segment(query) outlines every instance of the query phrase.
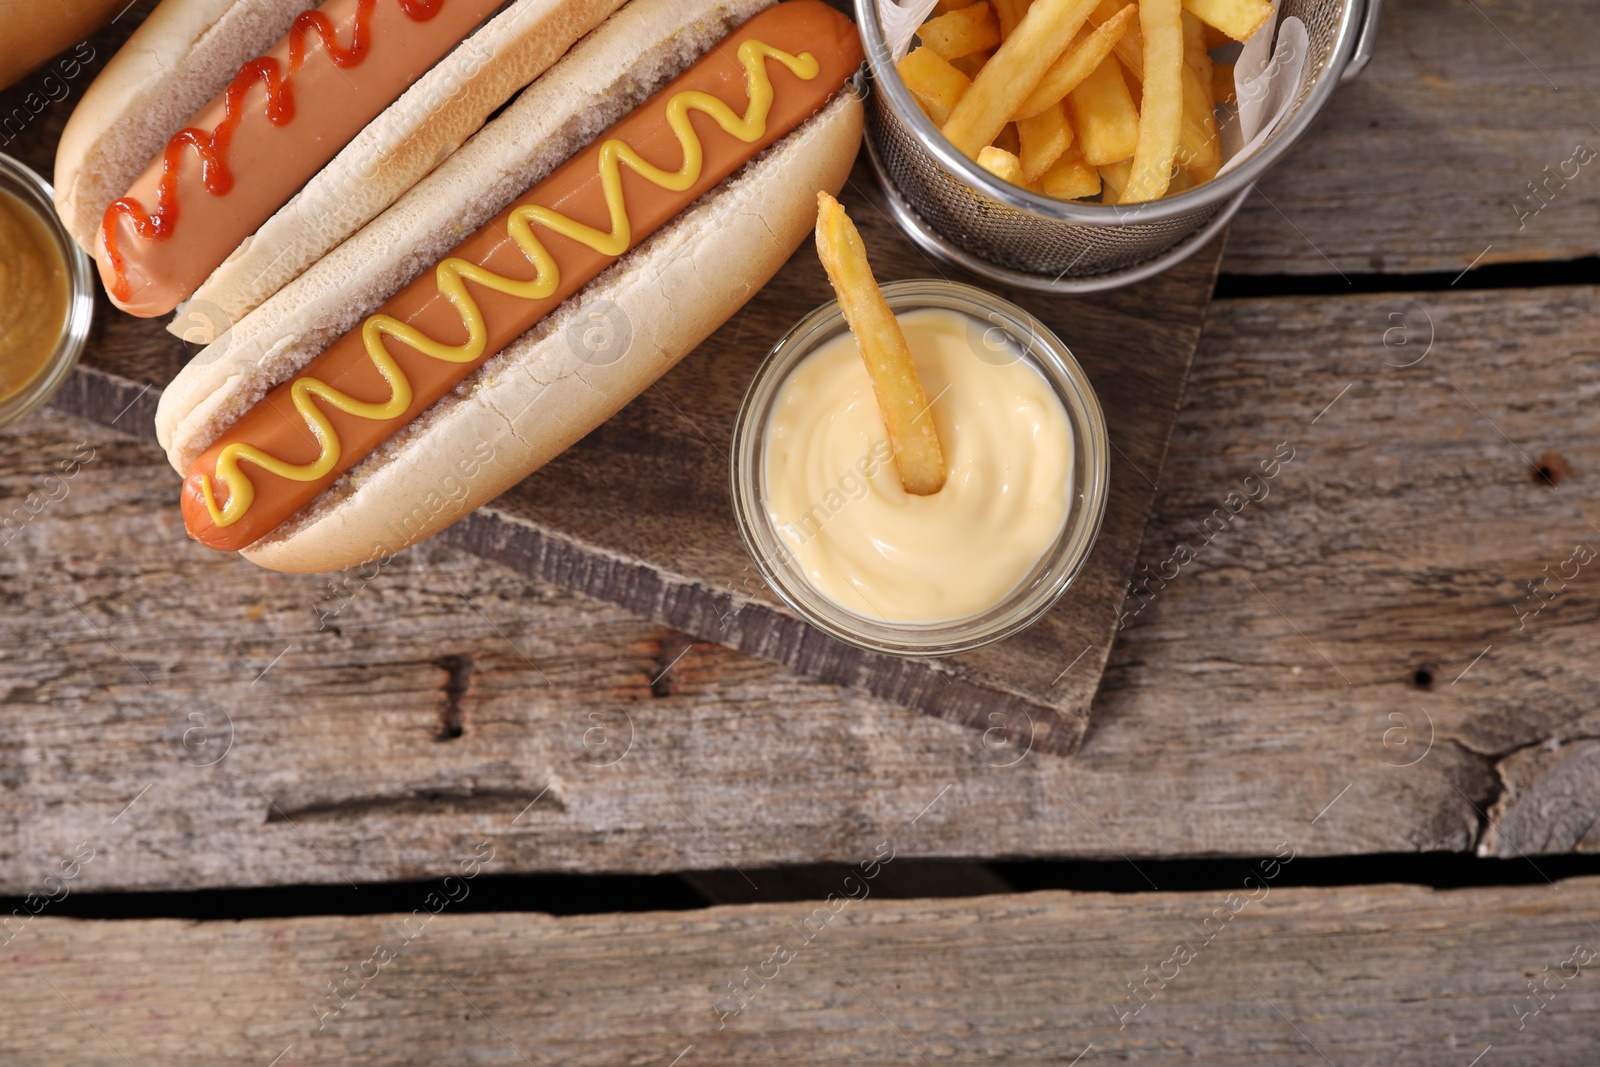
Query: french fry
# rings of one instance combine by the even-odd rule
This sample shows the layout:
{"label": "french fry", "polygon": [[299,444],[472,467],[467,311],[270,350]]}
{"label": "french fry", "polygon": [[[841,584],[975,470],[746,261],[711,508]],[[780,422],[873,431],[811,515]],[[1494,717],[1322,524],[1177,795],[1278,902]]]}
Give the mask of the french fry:
{"label": "french fry", "polygon": [[975,0],[938,0],[931,12],[930,17],[937,17],[971,5]]}
{"label": "french fry", "polygon": [[1167,191],[1167,196],[1172,196],[1196,187],[1200,183],[1190,171],[1180,169],[1172,178]]}
{"label": "french fry", "polygon": [[1025,185],[1020,161],[1017,155],[1005,149],[992,146],[986,146],[980,150],[977,161],[979,165],[1001,179],[1015,185],[1021,186]]}
{"label": "french fry", "polygon": [[1103,187],[1103,204],[1121,204],[1121,195],[1131,174],[1132,160],[1124,160],[1097,168]]}
{"label": "french fry", "polygon": [[[1211,95],[1199,92],[1206,87],[1184,71],[1184,121],[1178,144],[1178,158],[1187,170],[1191,170],[1203,181],[1210,181],[1222,165],[1222,151],[1216,136],[1216,117],[1212,103],[1199,98]],[[1144,36],[1137,26],[1131,26],[1112,49],[1128,75],[1130,96],[1137,87],[1142,100],[1142,84],[1144,80]],[[1099,0],[1099,4],[1090,14],[1090,21],[1101,25],[1117,13],[1119,0]]]}
{"label": "french fry", "polygon": [[1116,43],[1113,47],[1113,51],[1129,76],[1129,80],[1137,84],[1143,84],[1143,45],[1142,32],[1136,20]]}
{"label": "french fry", "polygon": [[1097,167],[1131,158],[1137,146],[1139,131],[1139,114],[1130,95],[1119,64],[1108,57],[1066,97],[1069,115],[1085,160],[1089,165]]}
{"label": "french fry", "polygon": [[1129,180],[1119,195],[1119,203],[1135,203],[1158,199],[1166,194],[1179,142],[1184,112],[1183,102],[1185,61],[1181,0],[1139,0],[1139,10],[1144,46],[1144,78],[1137,140]]}
{"label": "french fry", "polygon": [[1181,13],[1184,55],[1187,62],[1195,63],[1197,54],[1203,56],[1210,62],[1205,43],[1205,25],[1190,11],[1184,9]]}
{"label": "french fry", "polygon": [[[1209,180],[1221,168],[1220,148],[1214,110],[1214,100],[1207,77],[1200,73],[1197,64],[1190,63],[1198,69],[1184,71],[1184,111],[1177,160],[1180,166],[1195,173],[1202,180]],[[1129,67],[1121,46],[1138,39],[1142,49],[1142,35],[1134,28],[1119,43],[1117,55],[1132,76],[1142,80],[1142,58],[1136,67]]]}
{"label": "french fry", "polygon": [[991,61],[975,76],[972,87],[954,109],[942,132],[966,156],[975,159],[978,151],[992,141],[1043,77],[1047,68],[1062,54],[1086,19],[1097,0],[1034,0],[1011,36],[1001,44]]}
{"label": "french fry", "polygon": [[1212,96],[1217,103],[1236,104],[1236,85],[1234,77],[1234,64],[1213,64],[1211,75]]}
{"label": "french fry", "polygon": [[1066,200],[1082,199],[1100,194],[1102,183],[1099,172],[1084,162],[1080,153],[1075,146],[1068,149],[1044,175],[1039,183],[1042,193],[1057,199]]}
{"label": "french fry", "polygon": [[1000,38],[1002,42],[1010,36],[1024,15],[1029,4],[1029,0],[990,0],[994,5],[1000,29]]}
{"label": "french fry", "polygon": [[1205,28],[1197,16],[1186,10],[1182,14],[1184,32],[1185,69],[1183,73],[1183,131],[1178,158],[1183,169],[1201,181],[1211,180],[1220,168],[1221,161],[1220,144],[1215,114],[1215,95],[1212,80],[1210,55],[1205,45]]}
{"label": "french fry", "polygon": [[1220,142],[1209,75],[1204,77],[1190,65],[1186,63],[1183,72],[1183,117],[1178,158],[1181,166],[1202,181],[1210,180],[1219,171],[1221,164]]}
{"label": "french fry", "polygon": [[1062,104],[1058,103],[1033,116],[1016,122],[1020,145],[1019,157],[1022,176],[1026,183],[1033,183],[1039,180],[1072,144],[1075,136]]}
{"label": "french fry", "polygon": [[1126,5],[1127,0],[1097,0],[1097,4],[1090,12],[1088,20],[1091,25],[1098,26],[1103,24],[1120,11],[1122,7]]}
{"label": "french fry", "polygon": [[1107,55],[1137,18],[1137,4],[1126,4],[1119,11],[1066,51],[1048,70],[1039,84],[1017,109],[1018,119],[1032,117],[1056,105],[1102,63]]}
{"label": "french fry", "polygon": [[994,9],[986,0],[981,1],[925,22],[916,30],[924,45],[948,61],[979,51],[993,48],[1000,43],[1000,32]]}
{"label": "french fry", "polygon": [[[1216,177],[1222,162],[1216,115],[1217,100],[1233,102],[1232,65],[1214,65],[1209,51],[1263,26],[1272,0],[978,0],[992,10],[1001,44],[946,60],[954,72],[919,59],[925,70],[902,73],[920,104],[954,146],[974,160],[986,147],[1000,150],[985,157],[991,170],[1026,188],[1071,200],[1100,194],[1103,203],[1135,203],[1182,191]],[[978,24],[971,0],[940,0],[936,12],[964,12],[971,25]],[[950,50],[971,44],[970,28],[961,28],[943,48]],[[962,92],[951,74],[967,75],[971,82]],[[1146,86],[1147,69],[1156,83]]]}
{"label": "french fry", "polygon": [[826,192],[819,192],[816,240],[819,257],[837,294],[843,314],[865,362],[894,452],[894,461],[905,490],[915,495],[930,495],[941,490],[947,477],[943,452],[924,391],[901,328],[874,279],[859,232],[840,204]]}
{"label": "french fry", "polygon": [[[1135,83],[1142,83],[1143,76],[1142,57],[1144,48],[1136,17],[1121,38],[1113,44],[1113,50]],[[1089,20],[1094,26],[1101,26],[1118,14],[1128,0],[1099,0],[1097,7],[1090,13]]]}
{"label": "french fry", "polygon": [[903,81],[918,99],[935,125],[942,126],[947,120],[951,110],[970,86],[970,79],[928,47],[924,46],[913,50],[898,64],[897,69]]}
{"label": "french fry", "polygon": [[993,53],[990,49],[966,55],[950,61],[955,68],[970,79],[975,78],[984,65],[992,58]]}
{"label": "french fry", "polygon": [[1183,0],[1183,6],[1194,13],[1205,23],[1219,30],[1234,40],[1246,41],[1268,21],[1272,13],[1272,6],[1269,0]]}

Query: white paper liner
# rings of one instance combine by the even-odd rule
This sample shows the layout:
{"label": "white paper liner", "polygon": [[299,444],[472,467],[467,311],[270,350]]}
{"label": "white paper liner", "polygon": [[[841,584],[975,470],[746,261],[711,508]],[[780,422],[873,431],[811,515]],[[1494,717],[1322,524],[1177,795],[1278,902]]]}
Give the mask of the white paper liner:
{"label": "white paper liner", "polygon": [[880,4],[880,25],[892,59],[897,64],[908,54],[912,40],[918,27],[925,21],[938,0],[913,0],[903,5],[893,0],[883,0]]}
{"label": "white paper liner", "polygon": [[[1264,144],[1266,140],[1292,109],[1299,94],[1309,53],[1309,38],[1303,22],[1293,15],[1277,23],[1280,0],[1274,0],[1272,15],[1260,30],[1244,43],[1234,66],[1237,109],[1219,108],[1224,113],[1219,119],[1219,140],[1224,163],[1218,172],[1219,176],[1240,164]],[[1276,24],[1277,30],[1275,46],[1272,28]]]}

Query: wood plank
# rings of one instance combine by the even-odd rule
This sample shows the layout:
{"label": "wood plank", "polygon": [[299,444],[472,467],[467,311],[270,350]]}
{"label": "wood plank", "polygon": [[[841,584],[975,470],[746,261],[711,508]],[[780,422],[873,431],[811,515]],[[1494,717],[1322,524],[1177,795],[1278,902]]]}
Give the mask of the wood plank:
{"label": "wood plank", "polygon": [[[1119,460],[1098,542],[1080,577],[1055,609],[1029,631],[999,645],[943,660],[904,659],[862,652],[804,625],[761,581],[735,531],[727,494],[728,444],[734,412],[765,351],[799,318],[832,296],[812,249],[805,246],[747,307],[638,401],[526,482],[450,531],[444,541],[527,574],[618,604],[692,634],[771,658],[824,681],[856,686],[877,696],[985,731],[999,717],[1039,749],[1068,755],[1077,748],[1114,631],[1121,589],[1132,566],[1220,260],[1221,238],[1160,279],[1089,301],[1018,297],[1072,347],[1100,395]],[[75,380],[54,402],[63,410],[144,431],[160,390],[181,364],[185,349],[158,325],[117,314],[102,298],[96,337]],[[862,228],[880,280],[953,273],[916,250],[891,222],[863,160],[843,196]],[[48,108],[15,142],[20,157],[46,167],[67,108]],[[0,95],[2,115],[25,85]],[[112,34],[125,33],[136,21],[130,14]]]}
{"label": "wood plank", "polygon": [[458,913],[445,894],[471,906],[469,879],[419,886],[414,914],[231,922],[79,921],[39,916],[15,932],[0,974],[8,1010],[0,1036],[8,1065],[353,1063],[724,1064],[1217,1062],[1265,1067],[1378,1062],[1423,1067],[1532,1062],[1548,1067],[1592,1064],[1600,985],[1594,982],[1596,878],[1549,886],[1443,891],[1415,887],[1275,888],[1259,869],[1242,865],[1234,892],[1116,895],[1051,892],[910,903],[873,899],[870,879],[841,879],[833,902],[710,908],[705,911],[581,917]]}
{"label": "wood plank", "polygon": [[[1432,817],[1417,820],[1408,836],[1414,848],[1432,848],[1489,826],[1478,847],[1500,857],[1589,847],[1569,824],[1584,793],[1572,787],[1572,762],[1541,754],[1596,735],[1595,711],[1581,695],[1593,689],[1600,645],[1593,568],[1567,562],[1600,544],[1589,510],[1591,472],[1600,467],[1600,432],[1582,400],[1600,381],[1593,341],[1600,310],[1593,287],[1537,291],[1252,301],[1222,304],[1214,315],[1138,575],[1147,575],[1185,544],[1203,546],[1193,574],[1143,586],[1151,605],[1138,614],[1106,687],[1164,685],[1176,670],[1221,695],[1258,705],[1260,744],[1302,750],[1299,721],[1320,714],[1326,755],[1306,771],[1324,782],[1329,798],[1349,785],[1349,802],[1369,789],[1404,798],[1415,788],[1435,792]],[[1207,517],[1274,442],[1290,442],[1297,454],[1259,506],[1252,504],[1207,544]],[[1231,632],[1225,643],[1201,635],[1200,627]],[[1565,794],[1567,805],[1546,804],[1546,789]],[[1140,678],[1135,665],[1154,662],[1163,668]]]}
{"label": "wood plank", "polygon": [[[170,506],[174,485],[155,449],[53,413],[0,434],[0,520],[56,487],[46,477],[85,440],[97,456],[0,551],[0,892],[25,893],[60,852],[136,800],[80,886],[96,889],[360,882],[429,876],[459,840],[489,835],[508,870],[637,872],[847,862],[930,804],[907,857],[1262,855],[1320,811],[1309,853],[1482,849],[1503,856],[1593,847],[1584,755],[1600,731],[1590,694],[1600,683],[1600,596],[1591,565],[1518,630],[1526,585],[1600,537],[1589,525],[1600,434],[1585,405],[1600,389],[1600,303],[1589,288],[1430,296],[1426,308],[1385,296],[1221,302],[1208,328],[1128,612],[1083,750],[1063,761],[796,674],[436,546],[406,556],[368,582],[273,576],[185,544]],[[1297,450],[1259,498],[1201,546],[1208,518],[1281,441]],[[1437,334],[1429,354],[1425,331],[1407,349],[1382,345],[1397,313],[1422,330]],[[1569,470],[1558,487],[1533,481],[1528,466],[1552,451]],[[1202,547],[1169,583],[1148,579],[1183,543]],[[225,740],[231,718],[235,748],[213,768],[201,767]],[[612,767],[607,762],[631,732],[635,745]]]}
{"label": "wood plank", "polygon": [[1393,0],[1384,4],[1375,57],[1360,78],[1340,87],[1314,128],[1260,184],[1234,222],[1224,272],[1243,274],[1336,274],[1463,271],[1469,264],[1558,260],[1600,254],[1600,136],[1592,104],[1600,92],[1600,71],[1590,44],[1600,33],[1600,9],[1585,0]]}

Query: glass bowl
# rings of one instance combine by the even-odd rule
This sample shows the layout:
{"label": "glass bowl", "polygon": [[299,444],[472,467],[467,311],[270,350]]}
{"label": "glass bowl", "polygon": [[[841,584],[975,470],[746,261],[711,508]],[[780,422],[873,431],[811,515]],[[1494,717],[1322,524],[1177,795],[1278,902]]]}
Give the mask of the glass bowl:
{"label": "glass bowl", "polygon": [[1067,590],[1087,559],[1099,530],[1107,504],[1109,443],[1100,405],[1087,377],[1065,344],[1023,308],[973,286],[936,279],[914,279],[883,285],[884,298],[897,314],[931,307],[963,312],[981,326],[970,335],[979,359],[1015,359],[1013,344],[1052,387],[1066,412],[1073,450],[1069,509],[1061,530],[1027,576],[999,602],[978,613],[940,622],[911,623],[871,618],[845,608],[814,588],[776,529],[767,506],[765,448],[771,412],[783,383],[804,358],[848,329],[836,300],[815,309],[778,341],[760,367],[734,422],[731,453],[731,492],[735,519],[743,542],[766,583],[801,618],[831,636],[867,650],[902,656],[937,656],[973,649],[1005,638],[1036,622]]}
{"label": "glass bowl", "polygon": [[17,391],[0,401],[0,427],[16,422],[49,400],[71,374],[85,348],[93,316],[95,276],[88,257],[74,242],[56,213],[51,185],[36,172],[10,157],[0,154],[0,190],[12,195],[26,208],[32,210],[56,245],[66,267],[69,291],[66,313],[55,348],[42,368]]}

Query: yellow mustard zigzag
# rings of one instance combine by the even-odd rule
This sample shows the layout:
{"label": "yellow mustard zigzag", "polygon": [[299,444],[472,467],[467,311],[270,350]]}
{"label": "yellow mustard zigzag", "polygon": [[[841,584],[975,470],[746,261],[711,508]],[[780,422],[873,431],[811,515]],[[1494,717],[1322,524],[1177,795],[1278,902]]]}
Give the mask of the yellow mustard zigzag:
{"label": "yellow mustard zigzag", "polygon": [[742,42],[737,53],[744,71],[749,105],[742,118],[719,98],[698,90],[675,93],[666,106],[667,121],[683,149],[683,163],[675,173],[653,166],[619,138],[605,140],[599,153],[599,171],[612,226],[608,234],[545,207],[530,205],[517,208],[508,219],[507,232],[537,273],[530,281],[508,279],[462,258],[447,258],[436,267],[436,286],[458,312],[469,336],[461,346],[446,346],[390,315],[374,314],[363,322],[362,338],[367,354],[392,392],[384,404],[359,401],[312,376],[297,377],[290,389],[293,405],[321,447],[319,458],[305,465],[291,464],[243,442],[227,445],[218,455],[215,471],[229,492],[225,506],[217,507],[211,477],[202,474],[201,487],[212,521],[219,528],[240,520],[254,502],[254,485],[238,466],[246,461],[283,478],[301,482],[319,480],[334,470],[343,450],[337,431],[313,398],[348,414],[373,421],[398,419],[413,403],[411,383],[387,350],[381,338],[391,336],[432,359],[469,364],[484,355],[486,328],[480,307],[467,290],[465,280],[520,299],[537,300],[551,296],[559,286],[559,267],[531,228],[535,222],[612,258],[624,254],[633,242],[621,181],[623,163],[649,181],[674,193],[688,190],[701,178],[704,148],[690,121],[690,111],[704,112],[731,136],[750,144],[764,137],[774,91],[763,60],[771,57],[804,81],[817,77],[821,66],[810,52],[794,56],[755,40]]}

